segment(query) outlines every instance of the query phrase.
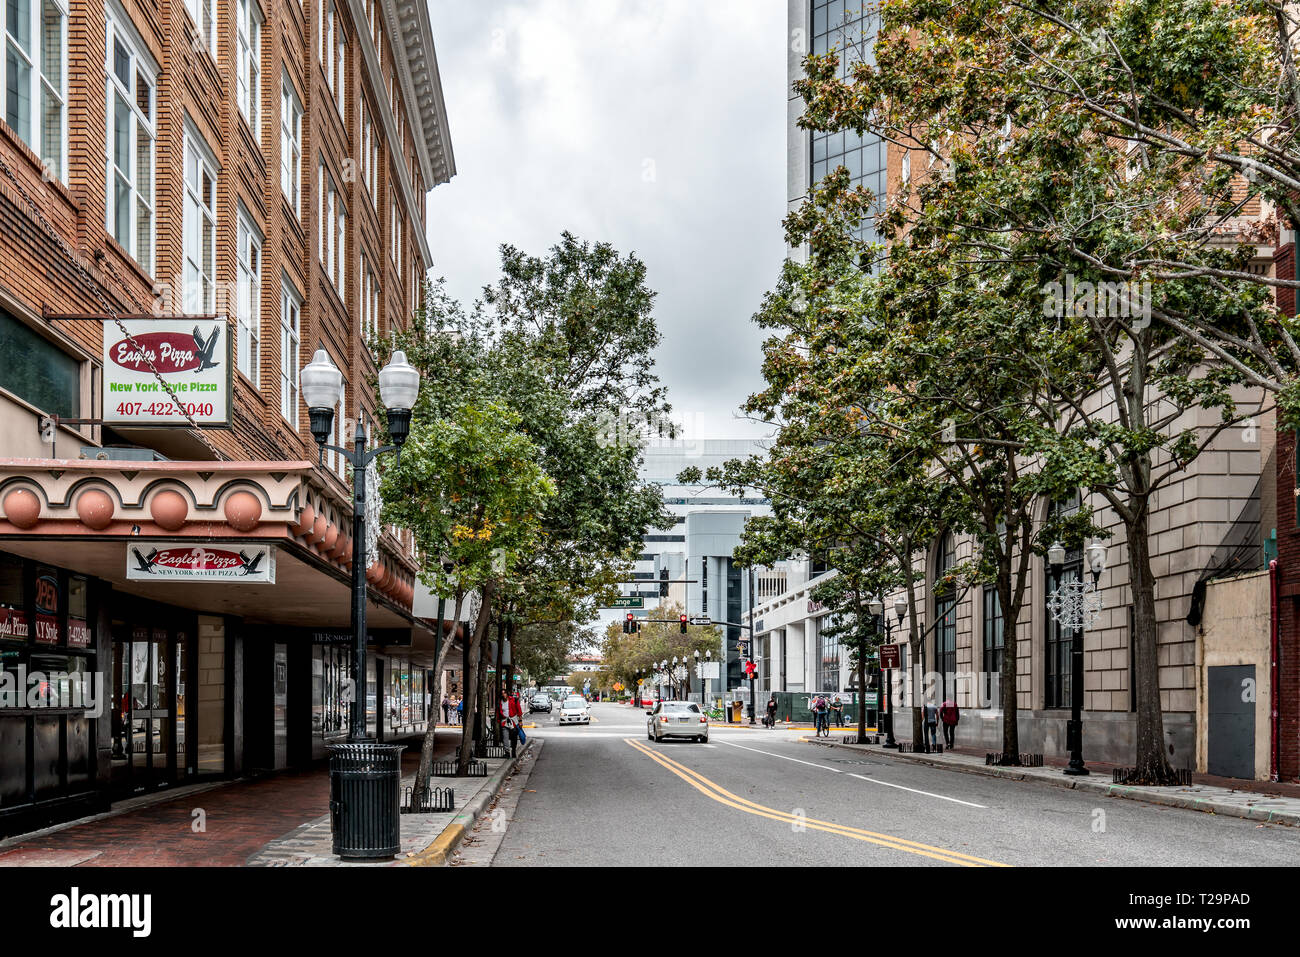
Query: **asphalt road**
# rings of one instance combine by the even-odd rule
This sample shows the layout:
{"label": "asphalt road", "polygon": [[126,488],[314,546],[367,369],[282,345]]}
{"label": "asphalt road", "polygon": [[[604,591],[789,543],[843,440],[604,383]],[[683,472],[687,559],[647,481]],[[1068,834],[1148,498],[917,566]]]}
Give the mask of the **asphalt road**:
{"label": "asphalt road", "polygon": [[491,861],[494,866],[579,865],[820,865],[975,866],[1113,865],[1238,867],[1292,864],[1300,857],[1300,830],[1040,785],[963,773],[800,742],[801,732],[713,728],[709,743],[647,741],[645,715],[624,705],[596,704],[591,726],[556,726],[553,716],[534,714],[528,734],[545,737],[545,744],[522,788],[504,836]]}

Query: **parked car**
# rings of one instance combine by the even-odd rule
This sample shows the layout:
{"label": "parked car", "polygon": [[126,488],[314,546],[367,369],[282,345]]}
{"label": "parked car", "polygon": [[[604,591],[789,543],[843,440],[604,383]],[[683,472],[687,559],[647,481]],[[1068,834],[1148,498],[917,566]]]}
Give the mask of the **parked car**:
{"label": "parked car", "polygon": [[570,696],[562,702],[559,715],[559,724],[573,723],[590,724],[589,704],[582,696]]}
{"label": "parked car", "polygon": [[696,703],[683,701],[661,701],[651,710],[647,712],[647,737],[657,742],[669,737],[680,737],[707,743],[709,734],[708,717]]}
{"label": "parked car", "polygon": [[529,702],[529,714],[541,711],[550,714],[553,709],[553,705],[549,695],[542,693],[538,693],[531,698]]}

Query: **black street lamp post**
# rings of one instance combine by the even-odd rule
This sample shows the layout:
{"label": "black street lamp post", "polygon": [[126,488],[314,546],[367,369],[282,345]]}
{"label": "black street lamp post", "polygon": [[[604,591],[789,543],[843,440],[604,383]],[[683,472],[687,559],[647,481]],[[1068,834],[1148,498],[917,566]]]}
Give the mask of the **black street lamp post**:
{"label": "black street lamp post", "polygon": [[[883,715],[886,735],[885,748],[896,748],[898,744],[894,736],[892,715],[893,713],[892,704],[889,700],[889,682],[887,672],[893,670],[881,668],[880,705],[884,706],[879,713]],[[883,601],[876,600],[868,603],[868,612],[884,625],[887,642],[892,638],[893,625],[884,613]],[[893,606],[899,629],[906,616],[908,605],[906,597],[899,596],[895,600]],[[877,634],[880,629],[877,624]]]}
{"label": "black street lamp post", "polygon": [[386,408],[389,432],[394,444],[366,450],[366,430],[358,415],[353,449],[326,443],[333,429],[334,408],[342,393],[342,375],[324,349],[318,349],[311,362],[301,370],[301,392],[309,410],[311,432],[317,442],[321,458],[326,449],[340,453],[353,468],[353,537],[351,622],[353,635],[353,664],[355,691],[353,698],[349,743],[368,742],[365,723],[366,667],[366,574],[368,566],[366,547],[366,474],[368,465],[386,451],[400,451],[409,433],[412,408],[418,394],[420,379],[419,371],[409,365],[403,352],[397,350],[378,376],[381,396]]}
{"label": "black street lamp post", "polygon": [[[1090,773],[1086,767],[1082,755],[1082,712],[1084,693],[1084,654],[1084,622],[1071,620],[1057,625],[1071,626],[1071,716],[1067,724],[1067,747],[1070,752],[1070,761],[1062,773],[1072,776],[1084,776]],[[1094,590],[1105,565],[1106,548],[1099,540],[1095,540],[1087,547],[1087,557]],[[1061,590],[1065,559],[1065,547],[1059,542],[1054,542],[1048,551],[1048,560],[1056,592]]]}

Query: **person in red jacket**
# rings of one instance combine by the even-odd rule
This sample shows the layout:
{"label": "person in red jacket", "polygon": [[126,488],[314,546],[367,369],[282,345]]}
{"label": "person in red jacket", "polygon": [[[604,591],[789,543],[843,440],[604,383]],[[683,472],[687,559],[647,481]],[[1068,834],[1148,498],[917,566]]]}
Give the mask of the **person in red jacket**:
{"label": "person in red jacket", "polygon": [[960,712],[954,700],[946,699],[940,707],[940,720],[943,727],[945,746],[950,749],[955,746],[955,730],[960,718]]}
{"label": "person in red jacket", "polygon": [[517,691],[512,686],[503,696],[499,707],[501,723],[504,729],[509,735],[511,746],[511,756],[516,757],[517,748],[522,720],[522,705]]}

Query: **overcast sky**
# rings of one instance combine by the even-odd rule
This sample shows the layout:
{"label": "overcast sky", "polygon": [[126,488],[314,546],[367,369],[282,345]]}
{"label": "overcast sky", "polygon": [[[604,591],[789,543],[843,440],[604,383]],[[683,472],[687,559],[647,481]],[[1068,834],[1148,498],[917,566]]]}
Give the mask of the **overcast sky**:
{"label": "overcast sky", "polygon": [[664,338],[655,365],[688,438],[763,436],[764,428],[737,418],[738,405],[759,386],[762,332],[750,321],[764,291],[774,285],[784,252],[781,228],[785,188],[785,3],[770,0],[477,0],[429,5],[458,175],[431,193],[429,237],[436,275],[447,277],[450,293],[468,303],[498,274],[498,245],[506,241],[539,256],[567,229],[585,240],[610,242],[622,253],[633,251],[647,264],[649,285],[658,292],[656,319]]}

